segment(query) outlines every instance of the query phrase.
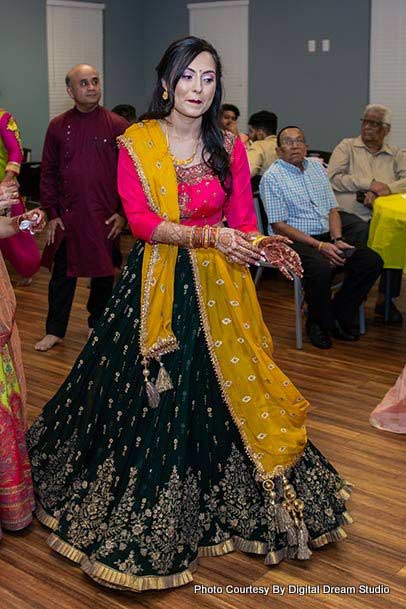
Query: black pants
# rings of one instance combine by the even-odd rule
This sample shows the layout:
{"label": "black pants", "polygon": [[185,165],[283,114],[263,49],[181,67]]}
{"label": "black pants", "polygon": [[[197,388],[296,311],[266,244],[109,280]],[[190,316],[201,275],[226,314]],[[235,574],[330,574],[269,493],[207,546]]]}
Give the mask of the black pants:
{"label": "black pants", "polygon": [[[355,323],[358,309],[382,271],[383,261],[377,253],[366,247],[357,247],[356,251],[345,263],[344,267],[336,268],[330,266],[328,260],[316,249],[306,244],[294,243],[292,246],[300,256],[304,271],[303,283],[308,310],[309,320],[313,320],[322,328],[327,331],[331,329],[336,318],[350,328]],[[353,246],[357,243],[364,228],[359,222],[364,222],[354,216],[350,218],[345,218],[341,228],[344,240]],[[333,299],[331,299],[331,287],[334,276],[343,271],[344,275],[342,286],[336,293]],[[313,235],[316,239],[327,242],[331,240],[329,233],[318,235]]]}
{"label": "black pants", "polygon": [[[359,247],[366,247],[368,240],[370,223],[362,220],[357,216],[340,210],[340,215],[343,228],[348,227],[352,232],[354,239],[353,244]],[[385,295],[388,278],[389,275],[389,298],[397,298],[400,294],[402,278],[402,270],[398,269],[385,269],[382,274],[379,286],[379,292]]]}
{"label": "black pants", "polygon": [[[67,254],[66,241],[64,240],[55,255],[53,268],[48,290],[48,302],[49,306],[46,324],[46,333],[50,334],[63,338],[66,332],[77,282],[77,277],[67,277]],[[114,276],[109,276],[105,277],[97,277],[91,278],[90,288],[90,292],[87,305],[87,309],[89,313],[88,322],[89,328],[93,327],[102,314],[113,290]]]}

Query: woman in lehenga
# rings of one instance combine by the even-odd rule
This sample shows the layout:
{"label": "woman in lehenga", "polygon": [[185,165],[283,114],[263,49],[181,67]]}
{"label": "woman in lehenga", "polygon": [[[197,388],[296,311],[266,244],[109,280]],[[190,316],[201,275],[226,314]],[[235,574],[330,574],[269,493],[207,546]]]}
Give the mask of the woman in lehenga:
{"label": "woman in lehenga", "polygon": [[[0,538],[2,528],[14,531],[22,529],[30,524],[35,506],[28,454],[25,442],[25,408],[26,390],[19,337],[15,319],[16,300],[3,259],[0,252]],[[0,239],[8,238],[20,233],[23,226],[22,221],[33,221],[31,228],[34,231],[42,230],[44,223],[44,213],[34,210],[20,216],[10,217],[0,217]],[[18,185],[11,183],[0,185],[0,207],[12,205],[18,197]]]}
{"label": "woman in lehenga", "polygon": [[191,36],[171,44],[157,68],[158,78],[148,119],[130,127],[120,139],[119,188],[131,228],[138,240],[103,317],[63,385],[27,434],[38,502],[37,517],[54,531],[47,542],[56,551],[78,563],[87,574],[104,585],[138,591],[174,587],[190,582],[200,556],[219,556],[235,549],[265,555],[266,564],[275,564],[286,558],[308,559],[312,548],[345,537],[341,524],[350,521],[345,511],[346,483],[307,439],[304,424],[308,403],[272,360],[272,340],[262,318],[248,266],[265,257],[286,273],[301,273],[299,260],[283,238],[258,236],[250,188],[250,175],[244,146],[230,134],[219,132],[217,117],[221,100],[221,69],[217,52],[206,42]]}

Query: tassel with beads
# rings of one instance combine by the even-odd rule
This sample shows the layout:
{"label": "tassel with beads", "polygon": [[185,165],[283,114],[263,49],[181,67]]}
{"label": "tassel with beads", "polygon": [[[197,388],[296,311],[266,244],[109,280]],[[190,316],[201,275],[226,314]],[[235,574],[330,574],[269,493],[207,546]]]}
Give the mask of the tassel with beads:
{"label": "tassel with beads", "polygon": [[308,531],[306,525],[302,519],[298,532],[298,543],[297,558],[301,560],[305,560],[309,559],[312,553],[308,545],[309,537]]}
{"label": "tassel with beads", "polygon": [[161,393],[168,390],[174,388],[170,377],[162,362],[158,361],[160,366],[156,381],[155,386],[158,392]]}
{"label": "tassel with beads", "polygon": [[143,358],[142,362],[141,362],[144,368],[143,373],[146,391],[150,408],[154,409],[158,408],[160,397],[159,392],[154,383],[151,382],[148,377],[150,376],[148,361],[146,358]]}

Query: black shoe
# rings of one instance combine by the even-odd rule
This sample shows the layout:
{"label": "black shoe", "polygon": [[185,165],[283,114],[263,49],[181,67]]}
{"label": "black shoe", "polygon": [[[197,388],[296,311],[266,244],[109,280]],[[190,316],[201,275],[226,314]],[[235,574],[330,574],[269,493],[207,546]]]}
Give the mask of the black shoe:
{"label": "black shoe", "polygon": [[334,338],[344,341],[353,342],[359,339],[359,335],[349,328],[344,324],[335,319],[334,324],[332,331]]}
{"label": "black shoe", "polygon": [[318,348],[323,349],[327,349],[332,347],[332,342],[327,332],[322,329],[318,324],[313,321],[311,321],[306,324],[307,333],[310,340],[313,345]]}
{"label": "black shoe", "polygon": [[[397,324],[401,324],[403,320],[403,317],[401,313],[397,308],[391,300],[389,307],[389,314],[388,318],[387,323]],[[384,318],[385,312],[385,302],[375,305],[375,313],[379,316]]]}

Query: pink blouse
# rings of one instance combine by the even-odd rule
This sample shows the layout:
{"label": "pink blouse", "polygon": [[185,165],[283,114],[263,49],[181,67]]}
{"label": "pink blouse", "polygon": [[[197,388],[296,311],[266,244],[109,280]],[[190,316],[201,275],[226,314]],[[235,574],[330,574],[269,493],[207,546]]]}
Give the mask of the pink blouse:
{"label": "pink blouse", "polygon": [[[181,224],[203,226],[207,224],[212,225],[219,223],[225,218],[229,227],[246,232],[257,231],[257,222],[253,202],[250,178],[250,172],[246,152],[242,142],[238,138],[234,144],[231,154],[231,163],[230,167],[233,182],[231,195],[227,196],[222,188],[219,180],[203,162],[188,168],[176,167]],[[155,229],[163,220],[160,216],[149,209],[148,203],[132,161],[126,149],[120,146],[118,169],[118,188],[130,227],[135,237],[150,242]]]}

